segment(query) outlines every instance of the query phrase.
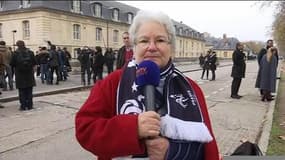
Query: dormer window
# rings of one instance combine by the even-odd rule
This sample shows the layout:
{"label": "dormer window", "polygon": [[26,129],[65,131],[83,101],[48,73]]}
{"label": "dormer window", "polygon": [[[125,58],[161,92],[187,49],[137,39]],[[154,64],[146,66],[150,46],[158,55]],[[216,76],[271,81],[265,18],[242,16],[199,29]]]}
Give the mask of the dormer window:
{"label": "dormer window", "polygon": [[112,16],[113,20],[118,21],[119,21],[119,10],[115,8],[114,10],[113,8],[113,12]]}
{"label": "dormer window", "polygon": [[95,3],[93,6],[93,12],[94,16],[98,17],[102,17],[102,5],[98,3]]}
{"label": "dormer window", "polygon": [[71,2],[71,6],[72,12],[79,13],[81,13],[81,0],[72,0]]}
{"label": "dormer window", "polygon": [[20,3],[21,6],[19,7],[24,8],[29,8],[31,4],[30,5],[30,0],[21,0]]}
{"label": "dormer window", "polygon": [[188,36],[188,30],[185,30],[185,35]]}
{"label": "dormer window", "polygon": [[128,16],[127,19],[128,24],[131,24],[133,20],[133,14],[132,13],[128,13],[127,16]]}
{"label": "dormer window", "polygon": [[179,28],[179,34],[182,35],[183,33],[183,29],[181,28]]}

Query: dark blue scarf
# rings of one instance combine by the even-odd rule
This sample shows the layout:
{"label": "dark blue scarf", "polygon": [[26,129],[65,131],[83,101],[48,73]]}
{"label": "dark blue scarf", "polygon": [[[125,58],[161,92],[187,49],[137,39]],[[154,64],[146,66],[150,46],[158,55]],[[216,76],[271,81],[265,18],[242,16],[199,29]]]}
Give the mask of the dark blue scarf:
{"label": "dark blue scarf", "polygon": [[[170,61],[167,67],[162,70],[160,75],[161,79],[158,87],[156,87],[156,112],[161,115],[161,135],[175,140],[182,140],[200,142],[209,142],[213,139],[209,131],[204,122],[199,103],[193,88],[184,75],[179,71],[175,68],[171,61]],[[146,111],[144,104],[144,99],[143,92],[139,90],[135,83],[137,66],[134,60],[129,62],[123,73],[118,89],[117,94],[117,114],[138,114]]]}

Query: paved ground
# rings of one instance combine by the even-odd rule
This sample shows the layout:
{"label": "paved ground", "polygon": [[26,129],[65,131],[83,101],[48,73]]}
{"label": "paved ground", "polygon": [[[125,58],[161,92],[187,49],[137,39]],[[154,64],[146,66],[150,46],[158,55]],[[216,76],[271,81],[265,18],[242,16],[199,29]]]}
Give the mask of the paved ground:
{"label": "paved ground", "polygon": [[[22,112],[18,111],[18,101],[12,101],[4,103],[5,108],[0,110],[0,160],[12,160],[19,159],[23,160],[40,159],[38,160],[53,159],[60,160],[95,159],[90,153],[81,148],[74,138],[74,115],[85,100],[89,93],[89,88],[84,90],[58,94],[38,97],[34,98],[35,110]],[[229,98],[229,94],[231,79],[227,76],[231,67],[227,67],[217,70],[217,80],[213,82],[203,80],[199,80],[201,72],[187,73],[200,84],[205,94],[215,134],[220,150],[223,155],[229,155],[240,144],[239,140],[246,139],[258,142],[263,151],[266,151],[271,124],[275,101],[268,103],[261,102],[257,91],[252,87],[255,81],[256,75],[256,63],[248,64],[247,77],[242,81],[241,94],[245,96],[240,100],[236,100]],[[72,74],[69,80],[58,85],[48,86],[40,84],[35,88],[35,92],[41,93],[50,90],[61,90],[65,88],[76,87],[82,87],[80,83],[80,76]],[[17,97],[17,91],[9,91],[0,96],[2,102],[9,97]],[[181,70],[196,69],[200,67],[180,66]]]}

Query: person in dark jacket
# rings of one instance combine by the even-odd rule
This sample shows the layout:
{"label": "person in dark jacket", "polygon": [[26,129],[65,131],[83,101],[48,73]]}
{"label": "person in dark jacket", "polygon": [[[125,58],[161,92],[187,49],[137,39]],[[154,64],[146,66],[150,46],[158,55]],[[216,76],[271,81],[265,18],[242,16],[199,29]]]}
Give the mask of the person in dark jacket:
{"label": "person in dark jacket", "polygon": [[63,50],[64,53],[66,58],[65,64],[67,69],[67,78],[68,76],[68,72],[71,72],[72,70],[72,68],[69,61],[70,61],[72,57],[71,56],[70,52],[68,51],[66,47],[64,47]]}
{"label": "person in dark jacket", "polygon": [[39,60],[40,68],[41,75],[41,79],[42,83],[45,83],[45,81],[48,82],[48,76],[49,78],[48,73],[49,75],[48,66],[49,56],[49,52],[48,52],[46,47],[42,47],[40,51],[38,56]]}
{"label": "person in dark jacket", "polygon": [[238,93],[240,86],[242,78],[246,77],[245,76],[246,63],[245,62],[245,55],[243,52],[243,44],[239,42],[236,45],[236,49],[233,53],[232,57],[233,65],[231,75],[232,78],[233,76],[233,79],[231,87],[231,98],[239,99],[243,96],[238,95]]}
{"label": "person in dark jacket", "polygon": [[107,48],[105,53],[104,55],[105,63],[107,67],[108,74],[109,74],[114,71],[113,70],[113,69],[115,57],[113,52],[112,48]]}
{"label": "person in dark jacket", "polygon": [[93,83],[96,83],[97,76],[98,78],[98,80],[102,80],[103,76],[103,69],[104,61],[104,57],[102,53],[102,48],[100,46],[96,46],[95,48],[95,52],[93,56],[92,64],[93,76]]}
{"label": "person in dark jacket", "polygon": [[56,81],[56,85],[60,84],[59,83],[60,78],[59,69],[59,55],[57,51],[56,52],[56,47],[55,45],[51,45],[51,48],[49,52],[49,62],[50,72],[49,77],[50,75],[50,80],[49,84],[51,84],[52,86],[53,82],[53,77],[55,71],[57,77]]}
{"label": "person in dark jacket", "polygon": [[64,80],[63,81],[67,80],[67,76],[66,61],[67,61],[66,56],[63,50],[59,47],[57,47],[57,52],[59,56],[59,73],[60,79],[59,77],[60,81]]}
{"label": "person in dark jacket", "polygon": [[85,73],[87,73],[87,79],[88,85],[90,85],[91,75],[91,56],[92,52],[91,49],[86,46],[84,46],[82,50],[79,50],[78,60],[80,61],[81,69],[81,81],[84,86],[86,85]]}
{"label": "person in dark jacket", "polygon": [[206,78],[208,81],[209,73],[209,55],[211,51],[209,50],[205,56],[204,59],[202,66],[203,70],[202,72],[201,79],[203,79],[205,72],[206,70]]}
{"label": "person in dark jacket", "polygon": [[15,67],[16,89],[17,88],[19,93],[20,109],[21,111],[33,109],[33,103],[32,99],[33,97],[32,90],[33,92],[33,87],[36,85],[34,75],[34,68],[36,64],[36,60],[33,52],[27,48],[26,49],[24,41],[20,40],[15,43],[18,47],[14,54],[13,55],[10,63],[12,67]]}
{"label": "person in dark jacket", "polygon": [[215,74],[216,66],[217,59],[216,52],[215,51],[211,51],[208,58],[209,67],[210,71],[211,69],[212,77],[210,81],[214,81],[216,76]]}
{"label": "person in dark jacket", "polygon": [[262,101],[269,101],[273,100],[271,93],[276,91],[276,84],[277,66],[277,61],[278,61],[275,55],[277,54],[277,49],[274,47],[272,47],[268,49],[267,52],[262,58],[260,62],[260,88],[262,91]]}
{"label": "person in dark jacket", "polygon": [[123,34],[123,38],[124,46],[120,48],[118,52],[116,65],[116,69],[120,69],[121,68],[133,58],[133,51],[131,47],[129,34],[128,32],[124,32]]}
{"label": "person in dark jacket", "polygon": [[199,59],[199,64],[202,69],[203,67],[204,62],[205,60],[205,56],[204,58],[203,54],[200,54]]}
{"label": "person in dark jacket", "polygon": [[[257,76],[255,86],[255,88],[259,88],[260,90],[260,94],[262,97],[263,93],[262,95],[262,89],[260,89],[260,81],[261,77],[260,78],[261,74],[260,71],[261,67],[260,62],[261,64],[261,60],[264,55],[266,55],[268,49],[272,47],[273,47],[274,44],[272,39],[268,39],[270,40],[267,40],[266,47],[261,49],[257,57],[258,65],[259,67]],[[277,67],[278,65],[278,61],[279,59],[278,52],[277,50],[276,54],[274,54],[277,60]]]}

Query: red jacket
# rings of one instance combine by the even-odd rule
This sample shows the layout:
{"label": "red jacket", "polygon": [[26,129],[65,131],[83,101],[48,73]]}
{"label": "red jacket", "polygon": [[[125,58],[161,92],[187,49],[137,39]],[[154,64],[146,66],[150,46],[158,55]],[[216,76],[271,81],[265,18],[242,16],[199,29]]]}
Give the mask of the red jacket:
{"label": "red jacket", "polygon": [[[116,107],[117,88],[122,74],[122,70],[117,70],[101,81],[96,82],[88,98],[76,115],[75,121],[76,137],[81,146],[87,150],[98,156],[98,160],[109,160],[114,157],[120,157],[130,155],[144,154],[146,148],[145,147],[144,142],[138,139],[138,130],[137,115],[116,115]],[[204,96],[199,86],[193,81],[189,79],[189,81],[195,91],[198,98],[205,123],[211,133],[213,140],[209,143],[205,144],[205,160],[218,160],[219,158],[217,145],[212,130]]]}

